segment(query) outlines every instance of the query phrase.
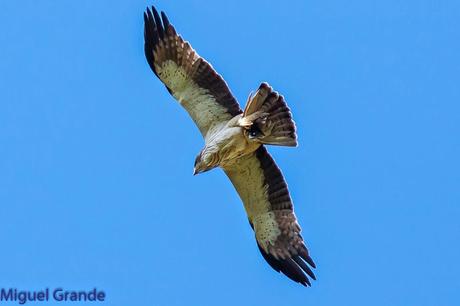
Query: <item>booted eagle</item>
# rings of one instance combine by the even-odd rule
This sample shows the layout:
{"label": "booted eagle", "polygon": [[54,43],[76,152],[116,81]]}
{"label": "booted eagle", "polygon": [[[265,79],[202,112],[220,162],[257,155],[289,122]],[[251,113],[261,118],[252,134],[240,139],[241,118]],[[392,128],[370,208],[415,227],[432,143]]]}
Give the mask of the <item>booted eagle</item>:
{"label": "booted eagle", "polygon": [[283,97],[275,91],[266,83],[262,83],[254,94],[249,96],[245,109],[242,110],[223,79],[204,58],[200,57],[187,41],[178,34],[163,11],[160,16],[153,6],[144,13],[145,56],[150,67],[154,73],[164,84],[167,90],[185,109],[198,127],[205,141],[204,147],[195,158],[194,175],[220,166],[232,182],[244,205],[251,226],[254,231],[258,247],[264,258],[272,268],[304,286],[311,285],[309,278],[316,279],[310,267],[316,268],[300,233],[301,229],[294,214],[292,201],[282,173],[264,145],[297,146],[296,128],[289,109]]}

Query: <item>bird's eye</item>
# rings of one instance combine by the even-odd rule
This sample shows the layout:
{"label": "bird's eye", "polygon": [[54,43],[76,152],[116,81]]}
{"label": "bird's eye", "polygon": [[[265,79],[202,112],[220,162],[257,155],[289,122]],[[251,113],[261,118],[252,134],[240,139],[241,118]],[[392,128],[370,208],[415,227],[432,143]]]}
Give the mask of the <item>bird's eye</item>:
{"label": "bird's eye", "polygon": [[253,137],[257,136],[257,132],[255,131],[250,131],[250,133],[249,133],[251,137]]}

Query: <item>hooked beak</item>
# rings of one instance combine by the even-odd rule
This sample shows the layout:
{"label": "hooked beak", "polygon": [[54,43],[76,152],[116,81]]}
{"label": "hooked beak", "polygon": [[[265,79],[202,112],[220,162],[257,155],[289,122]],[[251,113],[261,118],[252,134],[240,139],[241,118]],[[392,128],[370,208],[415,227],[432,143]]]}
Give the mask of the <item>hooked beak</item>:
{"label": "hooked beak", "polygon": [[212,169],[216,167],[210,167],[212,168],[200,169],[194,168],[193,174],[194,176],[201,173],[207,172]]}

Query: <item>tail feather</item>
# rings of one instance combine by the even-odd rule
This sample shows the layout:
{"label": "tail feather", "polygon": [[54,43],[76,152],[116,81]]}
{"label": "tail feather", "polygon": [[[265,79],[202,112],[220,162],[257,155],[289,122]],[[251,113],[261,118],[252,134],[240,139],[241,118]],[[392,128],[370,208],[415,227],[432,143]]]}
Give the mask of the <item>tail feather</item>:
{"label": "tail feather", "polygon": [[262,143],[271,145],[290,146],[297,146],[296,126],[292,118],[292,115],[282,95],[280,95],[275,91],[266,83],[262,83],[255,94],[249,96],[247,104],[239,124],[247,129],[249,138],[256,139]]}

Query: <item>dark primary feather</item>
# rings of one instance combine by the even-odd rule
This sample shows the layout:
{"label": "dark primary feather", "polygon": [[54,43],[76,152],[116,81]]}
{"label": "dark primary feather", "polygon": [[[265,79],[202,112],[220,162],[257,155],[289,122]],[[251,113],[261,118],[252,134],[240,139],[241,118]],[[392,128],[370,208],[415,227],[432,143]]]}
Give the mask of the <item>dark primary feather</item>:
{"label": "dark primary feather", "polygon": [[308,266],[301,260],[300,256],[296,255],[286,259],[277,259],[272,255],[266,252],[258,244],[258,247],[262,255],[272,268],[278,272],[281,272],[294,281],[300,283],[305,286],[311,286],[311,283],[307,276],[307,275],[316,281],[316,278],[314,274]]}
{"label": "dark primary feather", "polygon": [[161,15],[161,17],[163,21],[164,27],[166,29],[168,28],[169,24],[170,24],[168,19],[165,13],[162,10]]}
{"label": "dark primary feather", "polygon": [[144,50],[147,61],[149,65],[152,70],[158,77],[154,64],[154,56],[153,51],[155,47],[159,42],[158,31],[151,12],[148,7],[145,13],[144,11]]}
{"label": "dark primary feather", "polygon": [[305,263],[299,256],[294,256],[292,259],[309,275],[312,279],[316,280],[316,278],[313,272]]}
{"label": "dark primary feather", "polygon": [[160,39],[163,39],[164,37],[164,31],[165,31],[159,15],[156,9],[152,5],[152,11],[154,19]]}

